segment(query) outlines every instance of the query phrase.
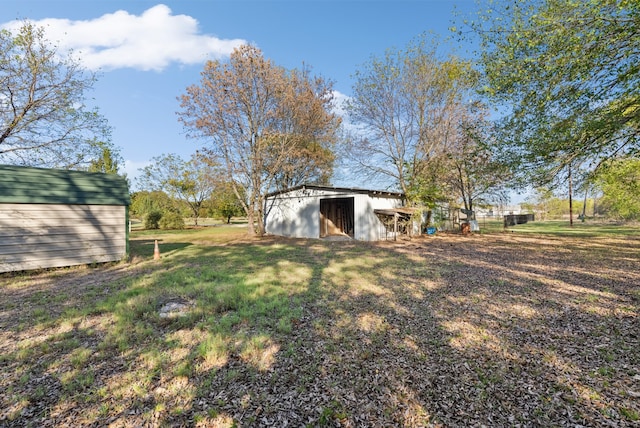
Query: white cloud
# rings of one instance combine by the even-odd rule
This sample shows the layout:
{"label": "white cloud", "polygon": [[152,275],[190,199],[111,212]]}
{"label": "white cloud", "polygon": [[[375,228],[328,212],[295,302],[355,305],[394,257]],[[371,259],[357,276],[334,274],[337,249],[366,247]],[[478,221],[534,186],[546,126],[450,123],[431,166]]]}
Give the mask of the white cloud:
{"label": "white cloud", "polygon": [[[235,47],[247,43],[241,39],[221,39],[210,35],[200,34],[197,20],[187,15],[173,15],[171,9],[165,5],[160,4],[148,9],[138,16],[121,10],[90,20],[75,21],[51,18],[33,21],[36,25],[44,27],[48,38],[63,51],[71,49],[79,56],[85,67],[92,70],[111,70],[121,68],[129,68],[160,71],[173,63],[188,64],[197,64],[209,59],[215,59],[228,56]],[[22,24],[19,20],[1,25],[1,28],[14,29]]]}
{"label": "white cloud", "polygon": [[333,97],[334,104],[332,112],[342,118],[342,129],[347,133],[352,135],[356,135],[360,132],[360,128],[349,120],[349,117],[345,105],[351,98],[351,97],[338,91],[333,90]]}
{"label": "white cloud", "polygon": [[344,105],[350,98],[350,97],[334,89],[333,94],[333,99],[334,105],[333,112],[339,116],[346,119],[347,115]]}

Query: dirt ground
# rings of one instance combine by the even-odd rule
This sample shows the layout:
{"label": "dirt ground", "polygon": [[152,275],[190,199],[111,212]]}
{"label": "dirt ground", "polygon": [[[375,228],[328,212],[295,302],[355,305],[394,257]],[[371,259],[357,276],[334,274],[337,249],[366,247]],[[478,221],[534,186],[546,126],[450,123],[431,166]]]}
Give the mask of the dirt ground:
{"label": "dirt ground", "polygon": [[[640,426],[640,240],[636,238],[571,238],[528,236],[507,233],[492,235],[447,235],[375,244],[278,241],[302,247],[322,270],[320,299],[306,303],[293,331],[279,336],[267,369],[251,370],[238,355],[230,355],[223,366],[205,376],[194,372],[180,378],[155,377],[143,398],[128,402],[127,374],[141,359],[104,345],[114,321],[109,313],[94,312],[73,323],[56,323],[57,317],[127,286],[127,280],[149,274],[155,267],[147,262],[49,271],[35,274],[0,277],[0,406],[0,426],[259,426]],[[351,282],[333,280],[331,274],[338,257],[367,254],[371,264],[355,265]],[[179,413],[158,405],[160,396],[173,394],[176,407],[181,396],[175,388],[192,389],[190,401]],[[81,376],[78,368],[86,361],[93,361],[89,380]],[[121,390],[112,386],[113,379],[121,379]],[[197,336],[197,330],[180,332]]]}

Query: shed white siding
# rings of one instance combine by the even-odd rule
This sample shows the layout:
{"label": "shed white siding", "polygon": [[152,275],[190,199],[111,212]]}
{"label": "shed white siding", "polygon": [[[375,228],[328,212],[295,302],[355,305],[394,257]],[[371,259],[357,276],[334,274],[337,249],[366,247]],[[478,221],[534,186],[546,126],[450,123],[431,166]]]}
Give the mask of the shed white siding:
{"label": "shed white siding", "polygon": [[316,196],[311,196],[306,189],[298,189],[272,197],[267,199],[267,210],[265,226],[267,233],[281,236],[307,238],[319,238],[320,234],[320,221],[319,217],[320,205],[320,198]]}
{"label": "shed white siding", "polygon": [[121,260],[127,254],[126,205],[70,205],[48,204],[24,204],[0,203],[0,272],[57,267]]}
{"label": "shed white siding", "polygon": [[267,205],[265,221],[266,231],[271,234],[282,236],[304,238],[321,238],[321,201],[348,201],[353,200],[353,226],[352,237],[357,240],[372,241],[383,239],[380,229],[385,227],[375,214],[374,209],[396,208],[403,205],[403,199],[397,194],[356,189],[344,189],[315,186],[304,186],[270,195],[267,199]]}
{"label": "shed white siding", "polygon": [[355,210],[360,213],[360,218],[356,220],[355,239],[365,241],[375,241],[385,239],[385,228],[383,224],[374,212],[375,209],[387,209],[398,208],[404,205],[402,199],[396,198],[377,196],[359,195],[362,196],[355,201],[360,203],[360,207]]}

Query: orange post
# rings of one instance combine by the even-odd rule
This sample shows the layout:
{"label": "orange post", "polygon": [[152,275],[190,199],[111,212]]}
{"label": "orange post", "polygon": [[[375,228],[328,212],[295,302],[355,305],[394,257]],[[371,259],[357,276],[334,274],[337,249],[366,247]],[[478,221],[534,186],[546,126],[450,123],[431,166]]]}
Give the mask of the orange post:
{"label": "orange post", "polygon": [[159,249],[158,242],[159,241],[155,240],[154,253],[154,260],[159,260],[160,258],[160,253]]}

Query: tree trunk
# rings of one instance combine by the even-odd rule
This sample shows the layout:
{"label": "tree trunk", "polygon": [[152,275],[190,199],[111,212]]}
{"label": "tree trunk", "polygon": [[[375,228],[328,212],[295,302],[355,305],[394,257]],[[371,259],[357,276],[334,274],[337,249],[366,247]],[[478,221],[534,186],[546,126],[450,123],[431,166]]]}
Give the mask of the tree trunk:
{"label": "tree trunk", "polygon": [[573,227],[573,206],[572,193],[573,189],[572,178],[572,173],[570,165],[569,167],[569,172],[568,176],[569,184],[569,210],[570,222],[570,226]]}
{"label": "tree trunk", "polygon": [[254,211],[250,209],[247,215],[248,224],[248,228],[247,232],[249,236],[253,237],[256,233],[254,225]]}
{"label": "tree trunk", "polygon": [[257,222],[257,229],[256,234],[261,237],[265,235],[265,227],[264,223],[260,218]]}
{"label": "tree trunk", "polygon": [[265,235],[264,213],[263,209],[259,209],[257,213],[258,216],[257,221],[257,235],[261,237]]}

